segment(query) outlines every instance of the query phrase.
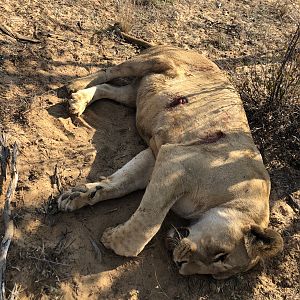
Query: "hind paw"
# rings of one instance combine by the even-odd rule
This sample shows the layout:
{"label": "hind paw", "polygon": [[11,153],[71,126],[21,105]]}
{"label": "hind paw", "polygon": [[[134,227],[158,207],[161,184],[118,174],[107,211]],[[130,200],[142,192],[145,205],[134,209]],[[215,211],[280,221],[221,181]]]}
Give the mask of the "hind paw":
{"label": "hind paw", "polygon": [[69,109],[70,113],[75,115],[79,116],[83,113],[86,108],[88,104],[91,100],[93,96],[83,90],[82,90],[75,93],[72,93],[71,98],[69,101]]}

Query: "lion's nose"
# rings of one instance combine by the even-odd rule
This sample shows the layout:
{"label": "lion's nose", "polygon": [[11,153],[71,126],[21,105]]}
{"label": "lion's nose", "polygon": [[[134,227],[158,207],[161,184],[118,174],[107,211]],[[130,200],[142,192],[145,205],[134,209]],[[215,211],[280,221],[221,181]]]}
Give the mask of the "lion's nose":
{"label": "lion's nose", "polygon": [[181,268],[181,267],[183,264],[189,262],[186,260],[184,261],[176,261],[175,263],[177,267]]}
{"label": "lion's nose", "polygon": [[190,232],[188,228],[186,227],[180,227],[177,229],[181,237],[181,238],[185,238],[189,236]]}

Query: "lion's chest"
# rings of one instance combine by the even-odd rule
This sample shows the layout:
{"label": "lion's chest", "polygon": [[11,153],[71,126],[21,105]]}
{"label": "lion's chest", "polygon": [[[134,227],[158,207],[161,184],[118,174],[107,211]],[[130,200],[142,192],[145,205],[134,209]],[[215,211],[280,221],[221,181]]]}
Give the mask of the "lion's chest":
{"label": "lion's chest", "polygon": [[[192,218],[195,213],[196,213],[197,217],[199,216],[199,212],[200,211],[196,210],[197,206],[191,197],[186,195],[187,196],[184,196],[175,203],[171,209],[173,211],[178,215],[184,218]],[[201,210],[200,214],[202,212]]]}

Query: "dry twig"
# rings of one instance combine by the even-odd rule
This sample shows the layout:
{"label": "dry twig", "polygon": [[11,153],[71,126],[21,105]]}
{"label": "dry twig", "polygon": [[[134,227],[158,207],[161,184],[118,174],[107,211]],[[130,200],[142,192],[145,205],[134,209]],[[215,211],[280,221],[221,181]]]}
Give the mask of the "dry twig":
{"label": "dry twig", "polygon": [[15,300],[20,299],[20,296],[19,296],[22,291],[23,291],[22,286],[16,283],[15,282],[13,289],[11,291],[9,298],[9,300]]}
{"label": "dry twig", "polygon": [[136,38],[129,34],[125,33],[120,23],[115,23],[113,26],[113,28],[114,32],[128,43],[135,45],[141,48],[149,48],[155,46],[155,44],[151,43],[141,39]]}
{"label": "dry twig", "polygon": [[51,184],[56,187],[59,193],[62,193],[63,190],[60,177],[61,176],[60,174],[60,170],[58,164],[55,165],[54,173],[51,177]]}
{"label": "dry twig", "polygon": [[39,40],[22,35],[18,33],[14,33],[6,26],[2,24],[0,24],[0,31],[1,31],[6,34],[12,38],[16,39],[16,40],[29,42],[34,43],[40,43],[40,40]]}
{"label": "dry twig", "polygon": [[[10,205],[12,199],[14,195],[17,184],[18,179],[17,162],[17,156],[18,150],[16,142],[13,147],[12,155],[10,164],[11,166],[11,172],[10,176],[11,178],[6,194],[5,199],[5,204],[3,213],[3,217],[4,221],[5,231],[3,239],[1,243],[0,254],[0,283],[1,287],[0,294],[0,300],[5,299],[5,280],[6,260],[7,254],[13,237],[14,231],[14,227],[13,220],[11,216],[11,212]],[[1,141],[1,148],[9,149],[6,144],[6,138],[4,134],[2,134]],[[2,177],[6,178],[6,174],[2,174]],[[6,171],[7,169],[5,166],[4,170]]]}
{"label": "dry twig", "polygon": [[10,153],[9,149],[6,145],[6,140],[5,135],[2,134],[2,136],[0,136],[0,142],[1,146],[0,157],[1,166],[0,173],[0,195],[2,195],[3,191],[3,185],[6,180],[7,168],[8,163],[9,161]]}
{"label": "dry twig", "polygon": [[70,265],[63,263],[57,262],[50,260],[44,258],[44,259],[33,256],[28,256],[28,258],[43,262],[47,263],[61,266],[65,266],[69,267]]}
{"label": "dry twig", "polygon": [[80,41],[76,39],[69,36],[64,36],[57,34],[49,32],[45,33],[44,34],[44,35],[50,38],[66,42],[70,41],[72,42],[79,43],[82,47],[83,45],[84,44]]}
{"label": "dry twig", "polygon": [[81,116],[76,116],[72,115],[71,118],[72,121],[75,126],[78,126],[76,127],[82,126],[90,130],[93,130],[93,126],[92,128]]}
{"label": "dry twig", "polygon": [[90,237],[89,238],[89,239],[92,245],[95,252],[95,257],[96,255],[97,260],[99,260],[99,262],[102,262],[102,253],[99,247],[98,246],[96,241]]}

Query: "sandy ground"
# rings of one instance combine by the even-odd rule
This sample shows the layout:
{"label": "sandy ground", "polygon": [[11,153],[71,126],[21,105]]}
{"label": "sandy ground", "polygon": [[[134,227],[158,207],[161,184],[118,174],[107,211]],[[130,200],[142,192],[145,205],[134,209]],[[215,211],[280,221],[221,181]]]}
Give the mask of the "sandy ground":
{"label": "sandy ground", "polygon": [[[300,299],[299,260],[299,211],[290,205],[282,195],[293,192],[293,197],[299,197],[299,182],[290,182],[290,171],[282,172],[273,178],[271,223],[284,237],[285,245],[283,253],[249,272],[225,281],[217,281],[207,276],[182,277],[178,273],[164,247],[163,237],[167,229],[182,222],[174,215],[169,215],[159,233],[136,259],[120,257],[105,249],[98,241],[104,229],[126,221],[136,208],[144,192],[137,192],[123,198],[114,200],[68,214],[49,214],[48,199],[59,194],[57,186],[51,182],[56,164],[59,168],[64,189],[79,183],[95,181],[101,176],[110,175],[146,147],[136,132],[134,110],[109,101],[101,101],[88,108],[83,116],[90,127],[74,124],[68,114],[67,105],[63,99],[58,98],[56,90],[74,77],[85,75],[99,68],[118,63],[138,53],[139,49],[116,38],[108,27],[118,20],[128,25],[133,35],[157,43],[166,43],[197,50],[233,70],[266,54],[275,54],[283,48],[285,39],[295,28],[294,24],[299,17],[299,3],[292,1],[156,1],[159,5],[146,4],[133,9],[124,1],[89,0],[37,1],[3,0],[0,4],[0,23],[6,25],[14,32],[38,39],[39,43],[19,41],[0,31],[0,126],[7,130],[11,139],[18,142],[20,150],[19,163],[20,181],[13,206],[16,231],[8,257],[7,276],[7,292],[18,283],[20,299],[296,299]],[[3,208],[3,197],[0,202]]]}

